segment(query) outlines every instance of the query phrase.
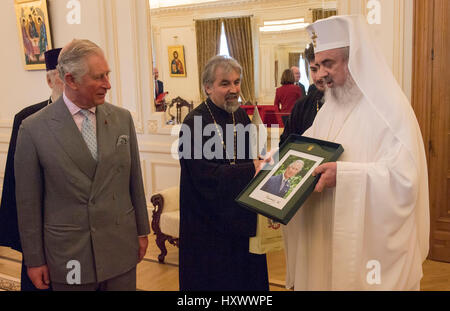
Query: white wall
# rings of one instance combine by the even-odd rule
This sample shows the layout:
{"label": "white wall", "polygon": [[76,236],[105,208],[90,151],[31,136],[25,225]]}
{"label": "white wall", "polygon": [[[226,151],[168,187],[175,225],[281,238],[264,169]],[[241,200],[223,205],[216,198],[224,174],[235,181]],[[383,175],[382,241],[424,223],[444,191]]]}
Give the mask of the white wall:
{"label": "white wall", "polygon": [[[376,41],[392,70],[395,77],[405,93],[407,97],[411,100],[412,66],[413,36],[413,0],[378,0],[381,10],[381,16],[380,24],[371,24],[370,28]],[[339,0],[338,14],[362,14],[366,16],[371,11],[367,8],[368,0]]]}

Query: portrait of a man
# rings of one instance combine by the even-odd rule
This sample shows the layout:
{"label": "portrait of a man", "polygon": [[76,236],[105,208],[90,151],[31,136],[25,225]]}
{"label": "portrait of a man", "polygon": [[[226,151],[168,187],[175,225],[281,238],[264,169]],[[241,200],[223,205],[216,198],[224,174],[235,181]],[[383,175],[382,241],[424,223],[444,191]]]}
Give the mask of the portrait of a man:
{"label": "portrait of a man", "polygon": [[284,197],[288,192],[291,186],[290,179],[298,174],[302,170],[304,166],[304,162],[301,160],[296,160],[289,165],[283,174],[278,175],[270,177],[264,186],[260,189],[267,192],[280,197]]}

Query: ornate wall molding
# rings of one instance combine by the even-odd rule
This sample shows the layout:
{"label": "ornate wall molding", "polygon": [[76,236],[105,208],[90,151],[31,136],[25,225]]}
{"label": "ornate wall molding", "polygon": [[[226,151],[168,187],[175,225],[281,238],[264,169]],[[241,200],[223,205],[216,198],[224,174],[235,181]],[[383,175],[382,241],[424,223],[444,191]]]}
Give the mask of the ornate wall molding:
{"label": "ornate wall molding", "polygon": [[[106,43],[106,53],[112,68],[112,80],[113,88],[111,91],[112,101],[115,105],[129,109],[133,117],[137,134],[144,134],[143,107],[144,101],[142,81],[142,72],[148,69],[142,67],[141,54],[139,44],[142,39],[140,31],[139,21],[141,12],[147,15],[150,13],[137,7],[148,1],[143,0],[135,1],[123,1],[111,0],[109,1],[103,1],[102,6],[104,22],[103,22],[104,32],[104,40]],[[130,98],[124,98],[126,93],[132,97],[133,102],[129,102]],[[129,37],[125,37],[124,31],[129,31]],[[123,70],[129,66],[133,70]],[[134,81],[129,81],[131,76]]]}
{"label": "ornate wall molding", "polygon": [[[179,165],[178,161],[153,160],[152,161],[148,161],[150,162],[151,182],[151,192],[147,192],[145,193],[149,196],[154,193],[163,189],[167,187],[163,186],[158,186],[157,174],[156,169],[164,167],[166,171],[168,168],[172,168],[177,170],[178,172],[179,170]],[[168,180],[166,178],[164,183],[173,183],[173,180]],[[174,184],[178,184],[178,180],[176,180]],[[174,177],[176,176],[172,176],[172,178]]]}

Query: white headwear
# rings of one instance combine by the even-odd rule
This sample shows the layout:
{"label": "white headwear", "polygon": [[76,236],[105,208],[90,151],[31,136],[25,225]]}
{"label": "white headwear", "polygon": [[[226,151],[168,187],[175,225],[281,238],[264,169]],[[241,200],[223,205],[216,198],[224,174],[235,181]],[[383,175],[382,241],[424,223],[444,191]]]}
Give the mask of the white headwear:
{"label": "white headwear", "polygon": [[[329,50],[339,48],[346,47],[350,45],[350,41],[348,28],[345,19],[337,18],[331,18],[326,20],[320,20],[308,26],[307,30],[313,41],[315,54],[322,51]],[[331,28],[334,31],[330,31]]]}
{"label": "white headwear", "polygon": [[[351,75],[367,101],[391,130],[397,139],[406,147],[413,159],[420,177],[425,180],[421,181],[427,190],[427,169],[426,160],[422,137],[415,115],[409,102],[392,73],[381,52],[375,44],[365,19],[361,14],[352,16],[335,16],[317,21],[306,28],[315,46],[315,53],[327,50],[349,46],[350,50],[348,66]],[[428,219],[428,193],[422,202],[418,204],[422,206],[420,213],[424,222],[422,226],[426,227]],[[421,241],[422,254],[427,254],[428,241]]]}

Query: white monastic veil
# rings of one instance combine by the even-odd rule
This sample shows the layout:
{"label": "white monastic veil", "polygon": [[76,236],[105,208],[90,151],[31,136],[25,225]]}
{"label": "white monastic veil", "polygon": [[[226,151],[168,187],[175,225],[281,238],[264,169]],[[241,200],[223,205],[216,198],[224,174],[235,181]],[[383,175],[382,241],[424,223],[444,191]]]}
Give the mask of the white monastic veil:
{"label": "white monastic veil", "polygon": [[402,142],[413,158],[418,170],[421,189],[427,189],[426,193],[422,191],[418,193],[423,196],[417,199],[416,211],[419,227],[419,235],[422,260],[426,259],[429,249],[429,218],[428,181],[427,165],[423,141],[419,126],[413,110],[406,96],[400,87],[382,53],[376,45],[365,19],[361,14],[351,16],[339,16],[331,17],[346,27],[348,31],[350,44],[349,71],[367,101],[386,123],[400,142]]}
{"label": "white monastic veil", "polygon": [[[389,131],[400,143],[411,157],[417,170],[419,187],[414,211],[417,224],[417,233],[421,260],[425,260],[428,253],[429,243],[429,221],[428,178],[426,161],[422,138],[418,124],[409,102],[394,77],[381,52],[375,45],[365,20],[363,16],[334,16],[314,23],[307,28],[309,34],[317,39],[316,52],[347,46],[350,46],[349,69],[355,82],[363,94],[365,104],[369,104]],[[288,233],[294,227],[298,228],[309,225],[305,223],[309,213],[323,213],[322,219],[333,217],[323,208],[315,210],[300,208],[296,216],[302,215],[307,217],[294,217],[286,229],[290,240],[285,245],[300,245],[304,243],[318,247],[308,240],[300,241],[301,238]],[[306,263],[306,267],[311,265],[311,260],[316,261],[324,260],[319,258],[312,259],[306,254],[287,248],[287,274],[286,285],[291,286],[294,282],[294,275],[298,275],[294,261]],[[318,272],[323,275],[307,275],[304,288],[314,288],[315,278],[326,280],[329,271]],[[322,114],[328,110],[328,115],[332,107],[325,107],[320,110],[316,120],[320,120]],[[307,201],[314,204],[320,204],[319,197],[314,195]],[[313,232],[327,235],[326,229]],[[328,196],[329,201],[333,201],[330,192],[321,196]],[[323,254],[333,255],[327,249]],[[296,280],[296,285],[304,286]],[[301,272],[308,274],[307,270]],[[316,284],[322,284],[319,280]],[[341,272],[341,276],[346,274]]]}

